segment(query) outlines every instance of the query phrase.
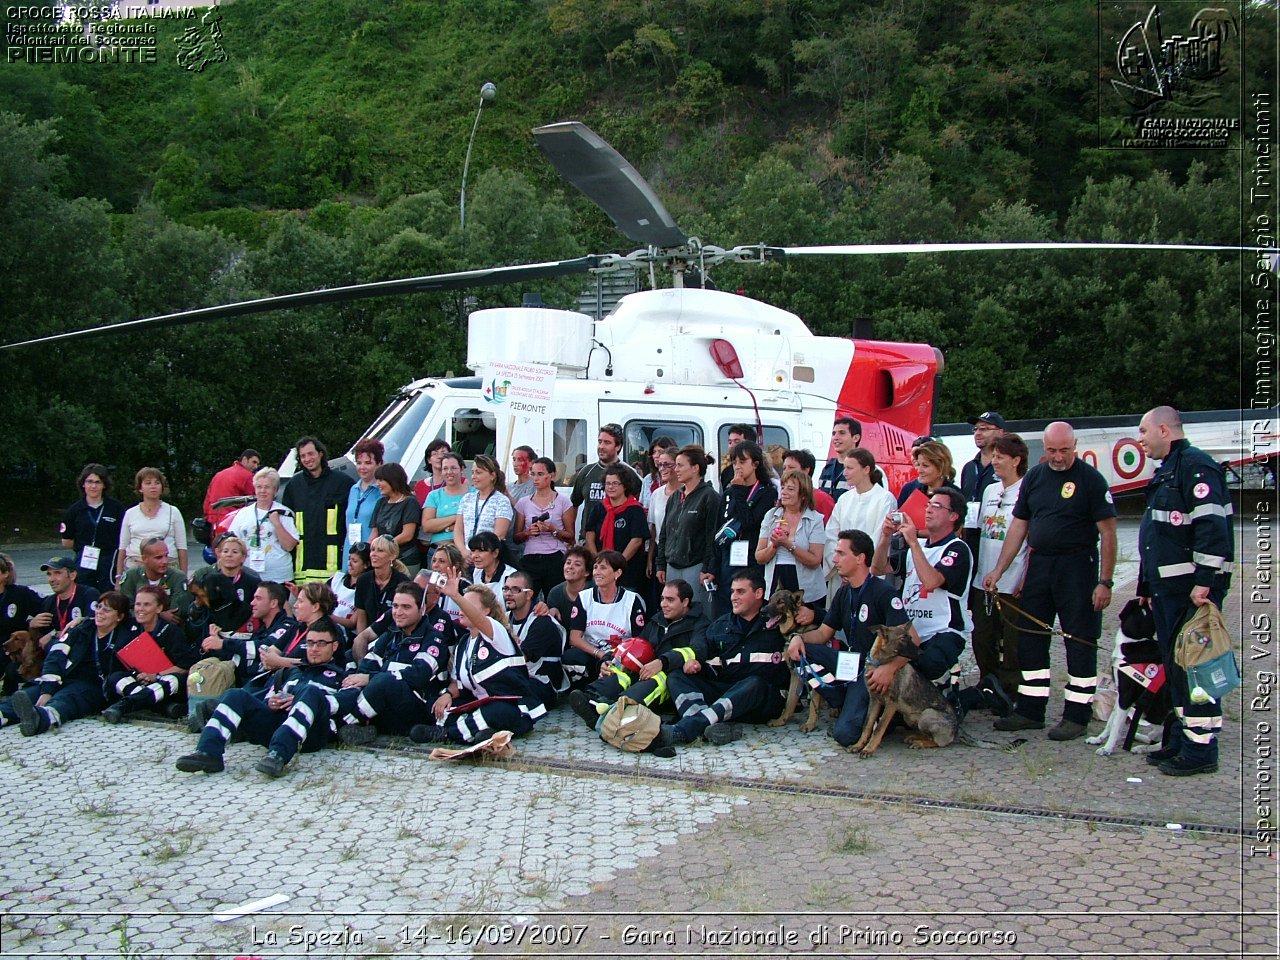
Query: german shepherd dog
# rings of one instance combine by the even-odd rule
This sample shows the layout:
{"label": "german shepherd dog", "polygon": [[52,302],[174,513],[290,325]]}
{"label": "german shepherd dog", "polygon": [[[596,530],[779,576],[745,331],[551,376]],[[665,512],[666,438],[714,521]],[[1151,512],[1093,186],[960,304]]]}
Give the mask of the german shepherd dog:
{"label": "german shepherd dog", "polygon": [[[906,738],[911,749],[926,749],[946,746],[956,740],[959,730],[959,720],[953,707],[944,698],[940,690],[917,670],[908,665],[898,670],[884,696],[871,693],[868,714],[860,739],[846,750],[868,758],[876,752],[895,715],[901,714],[905,722],[917,731]],[[867,666],[886,663],[898,656],[914,659],[918,649],[912,638],[910,623],[894,627],[877,626]]]}
{"label": "german shepherd dog", "polygon": [[[794,591],[779,589],[771,597],[765,608],[767,628],[776,627],[783,636],[784,650],[794,637],[817,629],[821,625],[816,619],[811,625],[801,626],[796,623],[796,616],[803,604],[804,590]],[[779,727],[787,724],[797,709],[800,693],[805,682],[799,663],[790,663],[791,675],[785,708],[780,716],[768,722],[768,726]],[[819,712],[823,702],[818,690],[810,690],[808,716],[800,728],[803,733],[811,732],[817,727]]]}

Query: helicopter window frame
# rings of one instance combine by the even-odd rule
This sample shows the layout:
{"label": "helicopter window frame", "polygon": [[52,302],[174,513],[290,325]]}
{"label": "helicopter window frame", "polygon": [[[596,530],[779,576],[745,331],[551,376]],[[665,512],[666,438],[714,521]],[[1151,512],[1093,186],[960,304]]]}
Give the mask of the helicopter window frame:
{"label": "helicopter window frame", "polygon": [[[781,467],[782,455],[786,450],[793,449],[790,432],[786,426],[779,424],[763,424],[763,431],[759,443],[769,464],[777,477],[781,477],[782,471]],[[717,460],[721,473],[730,467],[728,436],[731,428],[744,422],[740,421],[722,423],[717,429]],[[770,446],[781,446],[776,464],[770,453]],[[777,437],[781,433],[781,440]]]}
{"label": "helicopter window frame", "polygon": [[572,486],[577,475],[587,464],[589,424],[586,418],[552,418],[552,449],[551,458],[557,466],[556,486]]}
{"label": "helicopter window frame", "polygon": [[[646,460],[649,448],[655,437],[665,434],[673,437],[677,449],[692,444],[702,446],[704,441],[704,430],[702,424],[691,421],[677,421],[648,418],[628,419],[624,424],[624,443],[623,460],[632,466],[643,476],[645,472]],[[637,446],[634,442],[635,438],[634,433],[640,433],[646,440],[645,446]]]}

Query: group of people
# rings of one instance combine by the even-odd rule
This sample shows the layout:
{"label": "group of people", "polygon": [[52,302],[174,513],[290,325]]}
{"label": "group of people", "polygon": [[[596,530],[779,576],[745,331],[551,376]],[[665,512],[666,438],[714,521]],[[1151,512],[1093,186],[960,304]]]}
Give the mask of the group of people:
{"label": "group of people", "polygon": [[[47,651],[42,675],[19,685],[10,674],[0,719],[30,735],[99,711],[111,723],[135,711],[160,708],[181,716],[201,663],[224,664],[230,688],[197,704],[198,747],[178,761],[179,770],[217,772],[228,742],[238,737],[269,748],[258,768],[277,777],[298,752],[393,733],[421,742],[475,743],[502,729],[520,735],[563,700],[592,728],[623,694],[668,716],[650,749],[665,754],[697,738],[722,744],[781,714],[792,668],[840,710],[832,735],[845,747],[858,741],[871,695],[886,691],[898,670],[913,669],[942,688],[959,713],[989,709],[999,730],[1042,729],[1050,692],[1050,628],[1057,618],[1066,644],[1067,676],[1062,718],[1047,736],[1069,741],[1084,735],[1097,679],[1096,646],[1113,585],[1116,513],[1105,478],[1078,456],[1071,426],[1054,422],[1044,432],[1045,460],[1037,465],[997,412],[973,417],[976,454],[957,474],[947,446],[926,435],[912,445],[918,479],[890,493],[855,419],[840,416],[832,428],[832,456],[820,470],[809,450],[786,450],[775,464],[750,425],[735,425],[719,489],[706,477],[711,460],[702,447],[655,438],[638,470],[623,460],[623,428],[601,427],[596,462],[579,470],[569,496],[555,489],[556,464],[526,446],[513,451],[514,481],[491,456],[476,455],[471,470],[442,440],[430,445],[417,486],[375,439],[355,446],[356,480],[331,469],[321,441],[306,436],[297,443],[299,471],[286,484],[249,449],[213,479],[205,504],[215,562],[188,577],[185,528],[157,469],[143,468],[134,479],[140,502],[128,510],[108,496],[110,477],[100,463],[87,465],[61,531],[68,554],[43,565],[53,595],[43,599],[15,582],[12,564],[0,559],[0,633],[29,628]],[[1158,763],[1171,776],[1216,770],[1220,706],[1190,703],[1172,656],[1173,634],[1191,607],[1225,595],[1232,552],[1230,504],[1221,469],[1185,441],[1176,411],[1160,406],[1143,417],[1139,442],[1162,465],[1152,482],[1142,529],[1139,594],[1149,598],[1176,695]],[[763,612],[769,597],[781,589],[804,592],[799,623],[817,627],[786,642]],[[886,663],[868,662],[875,626],[911,624],[916,654]],[[960,690],[957,663],[966,645],[972,648],[982,679]]]}

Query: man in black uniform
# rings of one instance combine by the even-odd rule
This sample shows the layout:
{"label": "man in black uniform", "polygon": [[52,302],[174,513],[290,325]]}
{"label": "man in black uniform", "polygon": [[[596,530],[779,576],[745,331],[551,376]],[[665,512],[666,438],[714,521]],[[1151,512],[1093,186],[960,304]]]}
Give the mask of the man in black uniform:
{"label": "man in black uniform", "polygon": [[[826,614],[824,622],[817,630],[794,636],[786,653],[790,660],[800,662],[802,652],[808,663],[804,676],[809,685],[840,711],[831,733],[840,746],[848,747],[859,740],[870,704],[865,675],[866,658],[875,639],[872,629],[875,625],[898,626],[908,621],[902,600],[887,581],[870,573],[875,549],[869,534],[859,530],[843,530],[838,535],[834,556],[834,567],[842,582]],[[858,656],[856,679],[847,681],[836,680],[841,656]],[[838,630],[844,630],[848,651],[838,651],[830,645]]]}
{"label": "man in black uniform", "polygon": [[43,646],[47,647],[50,639],[66,630],[69,625],[83,618],[92,617],[99,595],[96,589],[79,585],[77,581],[78,570],[75,558],[69,556],[53,557],[39,568],[46,576],[53,595],[41,599],[40,611],[30,620],[30,630]]}
{"label": "man in black uniform", "polygon": [[1181,776],[1216,772],[1218,765],[1217,734],[1223,722],[1220,701],[1192,702],[1185,672],[1174,662],[1174,643],[1181,624],[1199,607],[1211,602],[1220,607],[1230,584],[1230,566],[1235,548],[1230,518],[1233,508],[1220,465],[1186,441],[1178,411],[1163,405],[1146,413],[1139,424],[1139,441],[1148,457],[1163,461],[1147,486],[1147,504],[1139,532],[1139,595],[1149,598],[1176,719],[1167,724],[1161,749],[1146,757],[1166,775]]}
{"label": "man in black uniform", "polygon": [[785,705],[790,671],[784,661],[782,637],[776,629],[767,627],[763,611],[765,587],[760,570],[748,569],[733,576],[730,589],[731,612],[716,619],[707,630],[707,660],[686,661],[681,672],[668,673],[667,690],[681,718],[675,725],[664,724],[655,742],[657,750],[691,742],[702,736],[708,743],[723,745],[742,737],[742,723],[764,723],[780,715]]}
{"label": "man in black uniform", "polygon": [[316,580],[327,582],[339,568],[346,531],[344,527],[348,492],[354,481],[350,476],[329,469],[326,447],[317,438],[308,436],[300,439],[296,445],[298,462],[302,469],[291,478],[281,497],[281,502],[293,512],[300,540],[294,551],[295,565],[295,582],[299,585]]}
{"label": "man in black uniform", "polygon": [[260,657],[263,650],[271,648],[278,652],[283,651],[298,632],[298,623],[286,611],[288,593],[284,585],[271,581],[258,584],[252,596],[250,610],[258,625],[249,637],[229,635],[220,630],[202,639],[202,653],[229,661],[235,666],[237,683],[242,684],[263,669]]}
{"label": "man in black uniform", "polygon": [[[1101,613],[1111,602],[1116,551],[1116,512],[1107,482],[1097,470],[1077,457],[1074,430],[1065,422],[1050,423],[1042,437],[1047,460],[1027,472],[996,568],[984,580],[984,588],[992,593],[1025,539],[1032,549],[1020,602],[1026,613],[1049,625],[1057,615],[1064,633],[1079,640],[1064,638],[1068,672],[1062,721],[1047,734],[1054,740],[1072,740],[1085,734],[1097,681],[1097,642],[1101,635]],[[1020,621],[1019,661],[1022,675],[1014,714],[995,720],[994,727],[1003,732],[1042,728],[1051,687],[1049,639],[1039,625],[1024,617]],[[1099,535],[1101,542],[1101,573],[1099,577]]]}
{"label": "man in black uniform", "polygon": [[844,458],[848,451],[860,447],[863,429],[860,422],[851,417],[844,416],[836,419],[833,424],[832,435],[832,445],[835,455],[827,461],[818,479],[816,487],[838,501],[840,497],[848,488],[848,483],[844,475]]}
{"label": "man in black uniform", "polygon": [[562,657],[566,636],[565,630],[551,614],[539,616],[533,612],[534,589],[532,576],[524,571],[516,571],[508,576],[502,588],[502,599],[508,614],[512,636],[527,662],[533,688],[546,707],[551,710],[556,704],[559,696],[570,688],[562,664]]}

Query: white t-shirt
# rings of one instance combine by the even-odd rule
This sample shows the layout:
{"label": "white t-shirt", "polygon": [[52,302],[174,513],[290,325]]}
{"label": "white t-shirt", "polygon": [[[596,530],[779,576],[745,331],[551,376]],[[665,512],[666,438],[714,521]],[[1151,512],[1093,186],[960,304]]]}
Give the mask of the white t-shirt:
{"label": "white t-shirt", "polygon": [[[978,528],[980,532],[979,550],[973,583],[980,588],[986,576],[994,570],[1004,545],[1008,529],[1013,519],[1012,513],[1020,492],[1023,478],[1019,478],[1006,488],[999,479],[985,488],[979,512]],[[1025,539],[1012,563],[998,582],[998,593],[1013,594],[1022,583],[1028,556],[1028,547]]]}
{"label": "white t-shirt", "polygon": [[463,535],[462,539],[464,546],[476,532],[494,531],[496,520],[505,518],[509,522],[513,521],[514,511],[511,502],[506,495],[495,490],[491,491],[485,498],[481,498],[479,492],[472,488],[463,497],[458,510],[463,522]]}
{"label": "white t-shirt", "polygon": [[141,544],[155,537],[163,538],[168,548],[170,559],[176,563],[178,559],[178,550],[187,550],[187,538],[185,524],[181,512],[171,505],[162,501],[155,517],[148,517],[142,512],[140,504],[129,508],[123,516],[119,543],[125,550],[127,568],[139,565]]}
{"label": "white t-shirt", "polygon": [[824,574],[829,576],[833,568],[833,558],[840,531],[845,530],[861,530],[869,535],[873,544],[877,542],[882,524],[888,514],[897,510],[896,498],[883,486],[874,483],[867,492],[861,494],[851,488],[842,493],[826,525],[826,548],[823,559]]}
{"label": "white t-shirt", "polygon": [[666,510],[670,495],[665,484],[663,484],[653,491],[647,506],[650,523],[656,533],[654,544],[655,549],[661,537]]}
{"label": "white t-shirt", "polygon": [[[237,511],[232,518],[229,530],[246,543],[250,552],[245,564],[265,580],[283,583],[293,580],[294,574],[294,565],[292,553],[284,550],[278,538],[275,527],[268,515],[269,511],[263,512],[255,502]],[[286,511],[280,518],[284,528],[296,541],[298,533],[294,520],[284,506],[275,500],[269,509]]]}
{"label": "white t-shirt", "polygon": [[908,617],[923,641],[942,631],[950,631],[960,634],[967,641],[972,633],[972,621],[966,600],[972,565],[972,556],[968,546],[958,536],[951,535],[934,545],[922,540],[920,545],[927,563],[944,576],[944,584],[930,591],[924,591],[915,564],[914,553],[909,551],[906,556],[906,573],[902,594],[902,600]]}

